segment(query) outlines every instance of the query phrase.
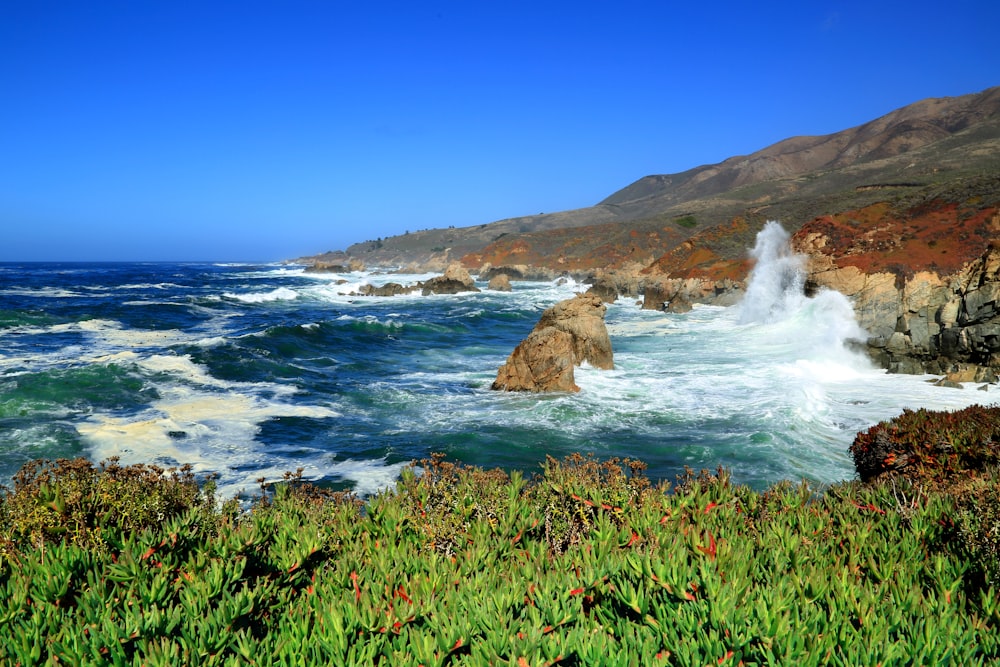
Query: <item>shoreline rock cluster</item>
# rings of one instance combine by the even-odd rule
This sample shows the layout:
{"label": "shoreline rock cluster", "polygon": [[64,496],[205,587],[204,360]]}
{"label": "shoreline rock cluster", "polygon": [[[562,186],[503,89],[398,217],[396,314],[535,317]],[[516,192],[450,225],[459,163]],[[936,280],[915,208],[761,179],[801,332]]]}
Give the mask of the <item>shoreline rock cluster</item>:
{"label": "shoreline rock cluster", "polygon": [[[875,363],[892,373],[940,375],[949,386],[964,382],[995,383],[1000,375],[1000,240],[1000,213],[990,208],[963,213],[943,205],[904,217],[885,214],[885,208],[877,206],[848,215],[819,217],[801,227],[792,237],[793,250],[807,256],[806,293],[826,288],[840,292],[851,300],[860,325],[869,335],[864,348]],[[712,255],[710,264],[691,265],[680,256],[654,265],[638,264],[578,272],[528,265],[482,265],[477,279],[489,282],[488,290],[509,291],[513,280],[551,280],[568,276],[590,285],[587,293],[608,304],[620,298],[632,298],[645,309],[683,314],[696,304],[733,305],[743,298],[748,260],[726,260]],[[389,296],[419,291],[424,294],[448,294],[479,291],[465,265],[454,261],[442,276],[412,285],[363,286],[354,296]],[[682,248],[691,257],[711,254],[692,241]]]}
{"label": "shoreline rock cluster", "polygon": [[991,241],[981,255],[956,272],[943,275],[935,271],[919,271],[910,276],[884,271],[867,273],[852,265],[838,266],[829,255],[821,252],[824,238],[806,237],[799,244],[809,257],[807,287],[826,288],[841,292],[851,299],[860,325],[870,335],[866,345],[873,360],[891,373],[944,375],[948,382],[996,382],[1000,363],[1000,246]]}
{"label": "shoreline rock cluster", "polygon": [[404,285],[394,282],[390,282],[378,287],[370,284],[362,286],[357,292],[352,292],[350,296],[393,296],[413,293],[419,291],[424,295],[437,294],[456,294],[464,292],[480,292],[481,290],[475,286],[475,282],[467,270],[458,263],[454,263],[447,268],[443,275],[411,285]]}

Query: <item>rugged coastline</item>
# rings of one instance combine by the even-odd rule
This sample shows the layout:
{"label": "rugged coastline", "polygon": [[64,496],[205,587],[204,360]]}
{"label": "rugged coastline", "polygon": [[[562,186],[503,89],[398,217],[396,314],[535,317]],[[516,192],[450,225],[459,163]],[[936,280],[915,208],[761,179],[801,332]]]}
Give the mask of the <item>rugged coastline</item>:
{"label": "rugged coastline", "polygon": [[795,250],[808,256],[807,290],[825,288],[840,291],[852,300],[860,324],[870,333],[866,347],[874,361],[891,372],[947,375],[950,381],[994,381],[1000,364],[1000,329],[995,242],[1000,238],[1000,87],[976,94],[920,101],[857,127],[821,137],[794,137],[753,153],[676,174],[646,176],[587,209],[510,219],[458,229],[427,230],[356,244],[344,251],[299,259],[309,265],[358,263],[433,272],[458,262],[483,281],[502,273],[512,280],[570,277],[589,282],[591,291],[609,302],[619,298],[641,299],[644,308],[682,313],[698,302],[729,306],[739,300],[752,264],[745,252],[767,220],[778,220],[791,234]]}

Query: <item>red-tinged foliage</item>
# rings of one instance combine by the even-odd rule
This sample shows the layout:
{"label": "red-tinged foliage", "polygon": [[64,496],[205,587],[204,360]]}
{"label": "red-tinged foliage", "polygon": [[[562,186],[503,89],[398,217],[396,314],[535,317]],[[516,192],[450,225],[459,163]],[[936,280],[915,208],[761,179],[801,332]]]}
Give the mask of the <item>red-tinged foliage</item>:
{"label": "red-tinged foliage", "polygon": [[860,510],[876,512],[876,513],[885,515],[886,511],[876,506],[872,503],[868,503],[867,505],[863,504],[855,504]]}
{"label": "red-tinged foliage", "polygon": [[355,592],[355,598],[356,602],[360,601],[361,597],[361,591],[358,582],[358,575],[356,571],[351,571],[350,578],[353,584]]}
{"label": "red-tinged foliage", "polygon": [[709,546],[698,546],[697,549],[706,555],[712,560],[715,560],[717,555],[717,548],[716,541],[713,534],[709,533],[708,535],[709,539]]}
{"label": "red-tinged foliage", "polygon": [[1000,463],[1000,407],[987,407],[976,405],[954,412],[932,411],[924,409],[906,410],[898,417],[878,424],[858,434],[850,448],[858,475],[864,483],[885,475],[900,475],[910,480],[935,484],[947,483],[951,478],[964,473],[983,471],[988,467]]}

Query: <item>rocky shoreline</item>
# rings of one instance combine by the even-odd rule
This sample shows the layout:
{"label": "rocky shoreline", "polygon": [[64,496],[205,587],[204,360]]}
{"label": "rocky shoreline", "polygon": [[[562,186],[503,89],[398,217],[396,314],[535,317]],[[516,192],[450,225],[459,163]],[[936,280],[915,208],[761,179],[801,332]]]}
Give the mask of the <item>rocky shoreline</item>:
{"label": "rocky shoreline", "polygon": [[869,338],[864,344],[874,360],[891,372],[946,374],[948,382],[995,381],[1000,364],[1000,322],[997,244],[1000,240],[1000,91],[999,87],[960,97],[923,100],[856,127],[820,137],[792,137],[756,152],[678,173],[645,176],[590,207],[456,228],[425,230],[353,244],[348,249],[300,259],[316,267],[397,266],[408,272],[440,272],[457,262],[481,281],[553,280],[564,274],[591,285],[590,291],[606,302],[621,298],[641,300],[643,308],[680,313],[699,303],[730,305],[740,301],[752,263],[746,252],[768,220],[780,221],[791,235],[793,250],[807,256],[806,290],[833,289],[849,297]]}
{"label": "rocky shoreline", "polygon": [[[806,224],[792,238],[793,249],[806,257],[806,294],[823,289],[837,290],[851,300],[860,326],[869,334],[864,346],[873,361],[891,373],[940,375],[950,387],[962,382],[995,383],[1000,369],[1000,242],[989,241],[981,254],[954,271],[920,270],[914,265],[908,273],[881,266],[867,272],[854,261],[863,255],[837,248],[820,224]],[[620,298],[636,300],[645,309],[676,313],[688,312],[695,304],[726,306],[737,304],[744,296],[749,261],[739,261],[721,277],[691,271],[688,275],[665,274],[641,267],[585,272],[558,271],[551,268],[525,265],[483,266],[475,274],[455,262],[440,276],[411,285],[391,282],[381,286],[365,285],[352,296],[390,296],[415,292],[426,294],[450,294],[479,291],[474,280],[489,281],[489,290],[510,291],[512,281],[572,278],[590,285],[587,294],[609,304]],[[1000,212],[985,220],[990,230],[1000,231]],[[572,378],[564,386],[571,390]],[[334,269],[312,268],[317,271]]]}

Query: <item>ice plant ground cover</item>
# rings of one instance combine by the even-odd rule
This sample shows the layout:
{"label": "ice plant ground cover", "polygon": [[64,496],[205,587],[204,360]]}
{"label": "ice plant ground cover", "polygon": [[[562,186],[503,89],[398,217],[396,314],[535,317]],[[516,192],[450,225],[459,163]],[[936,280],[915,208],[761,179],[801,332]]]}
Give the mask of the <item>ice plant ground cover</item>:
{"label": "ice plant ground cover", "polygon": [[919,456],[919,475],[895,464],[920,432],[949,445],[934,452],[992,450],[1000,431],[1000,408],[975,411],[976,429],[952,415],[928,412],[876,426],[857,440],[869,461],[875,440],[889,465],[869,479],[819,488],[785,482],[759,492],[732,482],[727,471],[688,473],[671,489],[650,483],[640,462],[579,456],[550,460],[533,476],[459,465],[436,456],[406,470],[395,488],[363,501],[308,485],[295,475],[265,489],[250,507],[216,502],[211,483],[200,487],[190,471],[90,463],[82,459],[31,463],[22,470],[0,504],[0,661],[5,664],[238,665],[730,665],[987,664],[1000,659],[1000,596],[997,592],[1000,500],[991,456],[946,457]]}

